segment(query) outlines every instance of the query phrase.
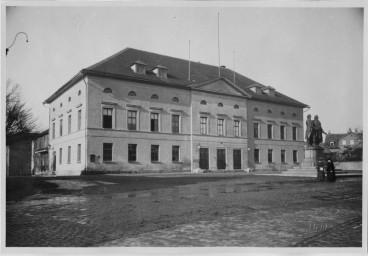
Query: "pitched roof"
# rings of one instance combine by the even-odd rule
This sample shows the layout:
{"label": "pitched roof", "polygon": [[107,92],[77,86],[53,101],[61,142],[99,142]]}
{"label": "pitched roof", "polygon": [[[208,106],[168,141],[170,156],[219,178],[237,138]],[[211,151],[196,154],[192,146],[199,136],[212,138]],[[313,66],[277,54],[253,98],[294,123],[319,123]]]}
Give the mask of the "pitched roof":
{"label": "pitched roof", "polygon": [[[197,84],[212,80],[218,77],[218,66],[209,65],[198,62],[190,61],[190,81],[188,80],[189,64],[188,60],[168,56],[130,48],[125,49],[81,71],[84,74],[129,79],[133,79],[150,82],[156,82],[173,86],[189,87],[190,85]],[[265,93],[260,94],[256,94],[249,88],[253,85],[258,83],[238,73],[235,73],[235,84],[240,88],[250,95],[252,99],[264,101],[301,107],[309,107],[304,104],[276,91],[274,96],[270,96]],[[129,67],[138,61],[147,64],[146,71],[146,75],[136,73]],[[167,78],[157,77],[151,70],[158,66],[163,66],[168,68]],[[233,82],[234,71],[221,66],[221,76]],[[51,97],[44,102],[49,103],[55,98]],[[262,89],[265,86],[261,85]]]}
{"label": "pitched roof", "polygon": [[329,146],[330,142],[338,142],[340,139],[341,138],[347,135],[345,134],[327,134],[325,140],[325,144],[328,144]]}

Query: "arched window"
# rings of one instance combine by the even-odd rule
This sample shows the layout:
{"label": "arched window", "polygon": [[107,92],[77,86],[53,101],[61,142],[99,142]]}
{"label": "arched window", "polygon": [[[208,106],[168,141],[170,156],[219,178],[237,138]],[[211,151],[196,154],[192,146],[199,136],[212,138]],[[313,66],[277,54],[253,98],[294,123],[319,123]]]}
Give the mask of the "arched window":
{"label": "arched window", "polygon": [[254,110],[253,108],[254,112],[258,112],[258,108],[254,108]]}
{"label": "arched window", "polygon": [[78,91],[78,96],[81,95],[81,90]]}
{"label": "arched window", "polygon": [[69,97],[68,100],[69,103],[71,101],[71,97]]}
{"label": "arched window", "polygon": [[110,88],[106,88],[102,91],[105,93],[112,93],[112,90]]}
{"label": "arched window", "polygon": [[64,104],[60,103],[60,107],[64,106],[62,105]]}
{"label": "arched window", "polygon": [[135,97],[136,95],[137,94],[133,91],[130,91],[128,94],[128,96]]}
{"label": "arched window", "polygon": [[294,114],[293,112],[292,117],[296,117],[297,116],[295,112]]}
{"label": "arched window", "polygon": [[272,114],[272,110],[268,110],[267,112],[268,114]]}
{"label": "arched window", "polygon": [[236,103],[236,105],[234,105],[234,109],[239,109],[239,107]]}
{"label": "arched window", "polygon": [[157,94],[153,94],[151,97],[151,99],[159,99],[158,95]]}
{"label": "arched window", "polygon": [[173,97],[172,100],[172,102],[179,102],[179,99],[177,97]]}
{"label": "arched window", "polygon": [[223,104],[222,103],[218,103],[218,107],[223,107]]}
{"label": "arched window", "polygon": [[282,111],[280,112],[281,116],[285,116],[285,113]]}
{"label": "arched window", "polygon": [[206,101],[204,100],[203,100],[199,103],[202,105],[207,105]]}

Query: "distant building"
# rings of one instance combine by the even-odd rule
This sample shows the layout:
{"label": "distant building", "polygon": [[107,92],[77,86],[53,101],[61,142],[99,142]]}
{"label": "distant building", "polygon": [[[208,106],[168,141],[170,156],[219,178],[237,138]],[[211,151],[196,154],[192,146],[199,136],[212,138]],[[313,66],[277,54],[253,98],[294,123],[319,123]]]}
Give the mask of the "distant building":
{"label": "distant building", "polygon": [[347,147],[355,148],[356,147],[362,147],[363,141],[363,134],[361,133],[357,133],[353,132],[348,134],[347,134],[339,139],[339,143],[338,145],[340,149],[343,149]]}
{"label": "distant building", "polygon": [[32,173],[37,175],[38,174],[50,174],[49,171],[49,153],[48,155],[49,150],[48,145],[49,147],[49,130],[47,130],[41,133],[40,133],[38,138],[34,139],[32,142],[32,154],[33,160]]}
{"label": "distant building", "polygon": [[303,118],[303,108],[308,106],[289,97],[268,86],[262,85],[244,76],[224,67],[219,67],[193,62],[185,60],[130,48],[126,49],[81,71],[46,100],[50,110],[50,166],[54,166],[57,175],[78,175],[83,171],[150,171],[154,172],[171,171],[190,171],[198,168],[210,170],[232,170],[249,168],[262,169],[269,169],[273,168],[286,169],[298,164],[304,159]]}

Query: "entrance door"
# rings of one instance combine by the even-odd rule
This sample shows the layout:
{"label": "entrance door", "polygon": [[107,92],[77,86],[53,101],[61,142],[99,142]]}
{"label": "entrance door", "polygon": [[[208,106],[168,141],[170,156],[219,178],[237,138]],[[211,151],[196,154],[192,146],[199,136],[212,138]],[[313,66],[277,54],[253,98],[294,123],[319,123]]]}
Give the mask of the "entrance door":
{"label": "entrance door", "polygon": [[199,164],[199,168],[202,169],[209,169],[209,161],[208,148],[200,148]]}
{"label": "entrance door", "polygon": [[232,168],[237,169],[241,169],[241,150],[237,149],[234,149],[233,152],[233,161],[234,167]]}
{"label": "entrance door", "polygon": [[225,149],[217,149],[217,169],[226,169],[226,162]]}

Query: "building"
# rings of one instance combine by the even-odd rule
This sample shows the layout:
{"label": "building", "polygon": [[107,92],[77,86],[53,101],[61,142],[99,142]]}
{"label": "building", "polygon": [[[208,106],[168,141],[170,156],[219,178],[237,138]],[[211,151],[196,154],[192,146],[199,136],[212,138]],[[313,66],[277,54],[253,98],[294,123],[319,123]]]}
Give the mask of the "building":
{"label": "building", "polygon": [[38,138],[34,139],[32,142],[32,173],[37,175],[40,174],[50,174],[49,170],[49,153],[48,155],[49,147],[48,149],[49,141],[49,132],[50,131],[46,130],[44,132],[40,133]]}
{"label": "building", "polygon": [[54,163],[56,175],[77,175],[84,171],[100,171],[113,172],[136,171],[141,172],[190,171],[198,168],[212,170],[232,170],[249,168],[264,169],[287,169],[301,162],[304,157],[303,126],[303,109],[306,105],[282,94],[271,87],[262,85],[225,67],[218,67],[134,49],[128,48],[94,65],[82,70],[43,102],[50,105],[50,164]]}
{"label": "building", "polygon": [[341,150],[342,150],[348,147],[352,148],[361,147],[363,146],[363,134],[361,133],[355,132],[351,132],[353,133],[349,133],[339,139],[338,145]]}

